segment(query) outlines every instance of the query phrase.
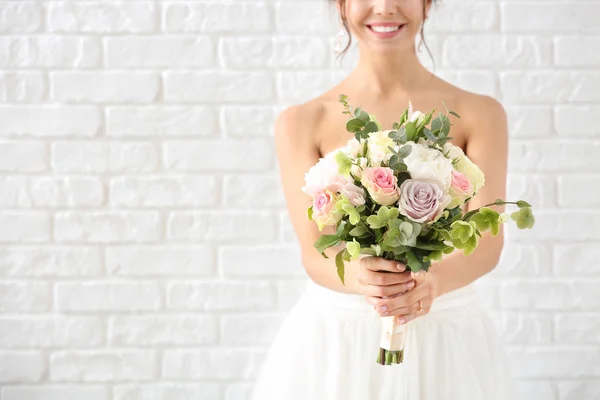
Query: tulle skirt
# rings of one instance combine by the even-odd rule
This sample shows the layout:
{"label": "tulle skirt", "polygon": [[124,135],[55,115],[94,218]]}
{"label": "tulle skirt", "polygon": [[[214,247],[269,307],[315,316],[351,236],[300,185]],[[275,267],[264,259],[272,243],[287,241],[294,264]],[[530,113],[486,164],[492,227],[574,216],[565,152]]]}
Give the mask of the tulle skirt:
{"label": "tulle skirt", "polygon": [[306,290],[285,320],[268,352],[254,390],[254,400],[501,400],[515,400],[515,393],[508,361],[495,326],[480,304],[478,293],[472,284],[437,298],[429,314],[409,322],[407,330],[403,364],[383,366],[376,363],[381,329],[378,315],[362,296],[342,294],[319,286],[309,281]]}

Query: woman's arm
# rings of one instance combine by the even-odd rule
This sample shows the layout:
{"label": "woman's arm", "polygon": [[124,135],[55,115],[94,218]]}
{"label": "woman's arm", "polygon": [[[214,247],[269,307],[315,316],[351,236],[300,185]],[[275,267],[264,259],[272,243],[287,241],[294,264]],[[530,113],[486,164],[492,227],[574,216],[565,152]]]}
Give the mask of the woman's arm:
{"label": "woman's arm", "polygon": [[326,259],[320,255],[313,245],[320,235],[328,233],[334,233],[332,228],[326,227],[320,233],[315,223],[307,218],[307,210],[311,204],[311,198],[300,189],[304,186],[304,175],[310,168],[318,162],[320,156],[315,137],[313,127],[317,125],[322,112],[311,105],[295,105],[284,110],[278,117],[275,123],[275,143],[280,173],[280,177],[290,219],[300,245],[303,265],[310,278],[318,284],[339,292],[350,293],[356,293],[355,285],[356,281],[354,263],[347,263],[345,279],[346,286],[340,282],[335,265],[335,255],[338,249],[330,248],[324,252],[330,257]]}
{"label": "woman's arm", "polygon": [[[497,199],[505,199],[506,189],[508,146],[508,139],[506,114],[500,103],[490,97],[484,96],[477,96],[477,103],[470,106],[477,110],[472,121],[465,121],[468,130],[467,137],[466,154],[474,163],[478,165],[485,175],[485,185],[479,192],[468,204],[468,211],[492,203]],[[491,271],[498,263],[504,243],[504,228],[500,224],[500,233],[493,238],[489,232],[484,232],[476,250],[468,256],[464,256],[461,251],[457,251],[447,256],[440,262],[432,264],[429,276],[435,280],[436,296],[446,293],[464,286],[472,282]],[[493,206],[499,212],[504,212],[505,206]]]}

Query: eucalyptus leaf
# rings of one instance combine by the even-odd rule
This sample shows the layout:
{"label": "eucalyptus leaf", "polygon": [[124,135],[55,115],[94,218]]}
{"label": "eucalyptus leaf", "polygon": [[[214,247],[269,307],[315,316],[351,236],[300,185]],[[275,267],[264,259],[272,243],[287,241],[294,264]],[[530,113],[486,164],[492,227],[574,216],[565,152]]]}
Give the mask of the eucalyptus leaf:
{"label": "eucalyptus leaf", "polygon": [[356,118],[349,120],[346,125],[346,127],[347,131],[352,132],[359,132],[366,125],[364,121],[360,119]]}
{"label": "eucalyptus leaf", "polygon": [[410,145],[405,145],[401,147],[398,152],[399,157],[404,158],[408,157],[411,154],[412,150],[412,146]]}
{"label": "eucalyptus leaf", "polygon": [[377,132],[379,129],[376,123],[372,121],[370,121],[365,125],[364,130],[363,132],[370,133]]}
{"label": "eucalyptus leaf", "polygon": [[369,122],[371,120],[369,114],[363,110],[357,109],[357,110],[355,113],[355,117],[365,122],[365,124]]}
{"label": "eucalyptus leaf", "polygon": [[425,128],[424,127],[423,132],[427,138],[428,139],[433,142],[437,142],[438,140],[438,139],[429,129]]}
{"label": "eucalyptus leaf", "polygon": [[440,132],[443,124],[442,123],[439,118],[437,118],[433,119],[431,126],[431,130],[434,134]]}

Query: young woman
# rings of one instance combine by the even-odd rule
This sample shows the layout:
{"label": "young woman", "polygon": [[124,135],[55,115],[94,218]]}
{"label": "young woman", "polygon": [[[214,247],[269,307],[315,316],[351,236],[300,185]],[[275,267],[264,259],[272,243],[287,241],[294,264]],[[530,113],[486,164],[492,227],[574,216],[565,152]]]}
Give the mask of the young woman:
{"label": "young woman", "polygon": [[[430,11],[433,0],[332,0],[336,5],[343,25],[360,46],[357,67],[339,84],[317,98],[284,110],[275,123],[275,138],[282,182],[291,220],[302,250],[302,261],[310,280],[306,290],[285,321],[269,352],[255,389],[255,400],[513,400],[514,396],[509,368],[495,327],[481,306],[472,282],[496,267],[503,245],[503,235],[484,235],[477,250],[467,258],[457,251],[431,267],[428,273],[411,274],[403,265],[375,257],[367,257],[351,262],[346,269],[346,285],[341,285],[334,263],[335,247],[328,250],[329,259],[323,258],[312,245],[322,233],[305,215],[311,201],[301,190],[306,172],[322,157],[345,144],[352,136],[344,129],[347,118],[338,100],[340,94],[348,95],[350,103],[376,115],[384,129],[390,129],[410,100],[417,111],[444,110],[442,103],[460,115],[451,130],[452,142],[461,147],[486,175],[486,185],[464,209],[477,208],[506,196],[507,124],[503,107],[493,98],[464,91],[438,78],[422,66],[416,54],[415,42]],[[380,315],[393,315],[409,323],[403,365],[381,366],[375,362],[379,347]]]}

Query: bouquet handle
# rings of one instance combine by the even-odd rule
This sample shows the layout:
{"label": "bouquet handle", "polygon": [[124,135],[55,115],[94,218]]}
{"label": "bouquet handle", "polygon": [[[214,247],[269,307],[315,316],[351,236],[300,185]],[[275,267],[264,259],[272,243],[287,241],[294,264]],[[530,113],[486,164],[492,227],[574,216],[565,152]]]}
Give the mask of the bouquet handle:
{"label": "bouquet handle", "polygon": [[386,317],[381,317],[381,326],[380,349],[377,360],[379,364],[384,365],[399,364],[403,362],[404,358],[404,349],[406,340],[407,324],[400,324],[396,316],[388,316]]}

